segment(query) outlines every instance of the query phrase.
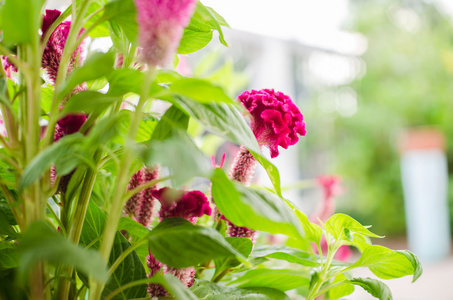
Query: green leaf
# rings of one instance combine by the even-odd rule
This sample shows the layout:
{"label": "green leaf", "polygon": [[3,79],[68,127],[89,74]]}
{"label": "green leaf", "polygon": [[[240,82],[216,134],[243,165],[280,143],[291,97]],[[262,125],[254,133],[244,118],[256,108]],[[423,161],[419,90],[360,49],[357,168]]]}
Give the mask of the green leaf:
{"label": "green leaf", "polygon": [[112,52],[102,53],[98,52],[89,56],[82,66],[74,70],[69,76],[58,92],[58,98],[60,99],[67,95],[75,87],[87,81],[94,80],[107,75],[113,71],[113,67],[115,59],[115,54]]}
{"label": "green leaf", "polygon": [[122,217],[119,221],[118,227],[118,231],[125,230],[127,231],[130,236],[131,236],[133,241],[136,241],[142,238],[151,232],[144,226],[136,221],[135,221],[128,217]]}
{"label": "green leaf", "polygon": [[180,130],[171,138],[169,138],[162,141],[152,139],[148,146],[142,149],[141,156],[145,164],[149,166],[157,164],[168,167],[175,185],[180,186],[195,176],[206,177],[210,170],[204,155],[191,138],[185,131]]}
{"label": "green leaf", "polygon": [[[142,263],[134,251],[123,260],[112,275],[110,280],[106,284],[102,294],[104,297],[125,284],[141,279],[146,278],[146,273]],[[109,261],[109,265],[113,264],[116,259],[128,248],[131,246],[127,240],[119,233],[117,233],[110,257]],[[113,299],[122,299],[126,300],[130,299],[146,297],[146,285],[140,285],[124,290]]]}
{"label": "green leaf", "polygon": [[19,266],[19,257],[18,252],[14,244],[1,242],[3,243],[0,243],[0,270],[15,268]]}
{"label": "green leaf", "polygon": [[[248,257],[252,251],[253,247],[253,243],[252,243],[251,239],[247,238],[231,237],[227,237],[226,240],[229,243],[239,252],[245,257]],[[214,260],[215,266],[215,273],[213,276],[213,278],[224,270],[238,266],[241,262],[236,259],[237,258],[231,257],[218,258]]]}
{"label": "green leaf", "polygon": [[50,168],[51,164],[57,162],[63,158],[68,159],[76,153],[76,146],[81,143],[84,136],[79,133],[75,133],[64,137],[57,142],[51,145],[42,151],[36,156],[32,160],[25,168],[19,181],[19,191],[21,191],[25,188],[33,184],[37,180],[38,180],[43,173]]}
{"label": "green leaf", "polygon": [[161,262],[176,268],[183,268],[196,265],[219,257],[224,257],[235,256],[241,260],[245,260],[244,256],[228,243],[215,229],[193,225],[192,223],[181,218],[169,218],[163,220],[160,224],[153,229],[149,235],[149,246],[154,256]]}
{"label": "green leaf", "polygon": [[138,31],[138,26],[136,18],[136,8],[133,0],[115,0],[110,2],[106,5],[104,10],[104,14],[102,18],[106,20],[110,20],[111,22],[120,26],[128,39],[132,44],[137,45]]}
{"label": "green leaf", "polygon": [[109,83],[109,89],[108,93],[113,96],[120,96],[130,92],[132,92],[136,94],[140,94],[143,82],[143,73],[137,70],[124,68],[113,70],[113,72],[107,76]]}
{"label": "green leaf", "polygon": [[344,274],[339,274],[341,275],[336,276],[334,280],[331,284],[335,284],[343,281],[345,282],[344,283],[338,286],[333,288],[328,291],[328,299],[331,300],[338,299],[351,294],[354,290],[354,286],[348,281],[344,280],[348,280]]}
{"label": "green leaf", "polygon": [[307,240],[320,244],[322,235],[322,230],[320,226],[309,221],[307,216],[301,211],[298,209],[294,208],[295,212],[305,231]]}
{"label": "green leaf", "polygon": [[239,278],[228,284],[233,284],[237,285],[242,288],[247,287],[264,287],[277,289],[281,291],[285,291],[300,287],[301,286],[308,286],[310,281],[310,275],[307,273],[299,271],[282,269],[254,269],[247,272]]}
{"label": "green leaf", "polygon": [[[157,125],[158,121],[155,117],[148,115],[143,118],[139,125],[139,128],[135,140],[138,143],[149,141],[151,138]],[[117,125],[120,131],[120,135],[115,137],[113,140],[114,143],[121,144],[125,144],[125,138],[129,130],[129,127],[133,113],[133,112],[129,110],[124,109],[119,111],[119,119]]]}
{"label": "green leaf", "polygon": [[235,104],[225,93],[222,88],[214,85],[208,81],[200,79],[190,78],[182,78],[169,86],[171,92],[187,97],[199,102],[208,104],[214,102],[224,102],[230,104]]}
{"label": "green leaf", "polygon": [[406,257],[411,263],[413,267],[414,271],[413,278],[412,282],[414,282],[422,275],[423,271],[422,265],[421,264],[417,256],[411,252],[407,250],[396,250],[396,252],[400,253],[406,256]]}
{"label": "green leaf", "polygon": [[84,150],[88,151],[91,149],[95,149],[97,146],[105,144],[110,141],[121,133],[121,124],[126,115],[122,114],[117,115],[111,115],[97,122],[90,130],[83,144]]}
{"label": "green leaf", "polygon": [[257,288],[235,288],[223,286],[209,281],[203,280],[196,280],[194,284],[191,288],[193,292],[199,299],[214,300],[289,300],[290,298],[283,292],[279,290],[265,287]]}
{"label": "green leaf", "polygon": [[253,133],[240,112],[235,106],[224,103],[218,103],[204,104],[179,97],[175,97],[174,100],[181,109],[197,120],[209,130],[228,139],[233,142],[245,146],[265,169],[272,183],[277,194],[281,196],[280,177],[277,168],[264,157],[256,140]]}
{"label": "green leaf", "polygon": [[14,239],[18,238],[20,236],[17,232],[12,229],[10,224],[9,221],[8,215],[6,215],[1,209],[0,212],[0,235],[6,235]]}
{"label": "green leaf", "polygon": [[187,29],[194,31],[206,32],[208,31],[217,30],[219,33],[219,39],[223,45],[228,46],[224,38],[223,32],[221,26],[227,24],[223,18],[211,8],[206,7],[198,0],[197,6],[189,24]]}
{"label": "green leaf", "polygon": [[383,238],[371,232],[357,221],[347,215],[343,214],[335,214],[329,218],[326,222],[325,227],[327,232],[334,236],[335,240],[342,240],[346,242],[350,242],[351,234],[357,234],[370,237]]}
{"label": "green leaf", "polygon": [[197,51],[205,47],[212,39],[213,35],[212,31],[205,31],[207,32],[199,31],[194,31],[189,29],[185,29],[177,51],[180,54],[186,55]]}
{"label": "green leaf", "polygon": [[366,291],[372,295],[372,296],[381,300],[392,300],[393,298],[390,290],[387,285],[386,285],[380,281],[374,279],[368,278],[354,278],[349,281],[353,284],[360,286]]}
{"label": "green leaf", "polygon": [[0,11],[0,28],[3,32],[3,43],[10,45],[15,44],[30,43],[39,39],[38,30],[41,26],[41,13],[42,7],[45,1],[43,0],[6,0]]}
{"label": "green leaf", "polygon": [[301,265],[306,266],[314,267],[319,266],[318,257],[314,255],[298,249],[286,246],[268,245],[262,245],[254,248],[251,257],[261,257],[272,258],[286,261],[292,263],[296,263]]}
{"label": "green leaf", "polygon": [[[6,219],[9,225],[17,225],[17,221],[16,221],[11,209],[10,205],[6,200],[4,197],[4,195],[1,191],[0,194],[0,213],[2,213],[4,218]],[[14,196],[14,191],[9,191],[12,192]],[[16,202],[15,204],[20,204]]]}
{"label": "green leaf", "polygon": [[389,249],[385,247],[377,245],[373,245],[366,248],[359,259],[354,264],[346,269],[351,269],[359,267],[368,267],[377,277],[384,279],[392,279],[414,274],[414,281],[421,275],[421,267],[418,261],[415,261],[413,257],[408,253],[403,253]]}
{"label": "green leaf", "polygon": [[[89,32],[89,36],[92,37],[105,37],[109,36],[109,32],[108,25],[106,22],[102,22]],[[90,15],[101,8],[107,1],[93,1],[90,5],[86,13],[86,17]],[[97,14],[89,19],[84,25],[84,28],[88,29],[91,26],[101,18],[100,14]]]}
{"label": "green leaf", "polygon": [[118,101],[122,101],[122,98],[113,96],[111,95],[93,91],[81,91],[71,97],[67,103],[62,111],[62,115],[67,115],[67,114],[84,112],[85,113],[94,113],[99,114],[105,110],[111,105]]}
{"label": "green leaf", "polygon": [[169,138],[173,137],[178,134],[177,131],[180,130],[187,130],[189,121],[189,117],[179,109],[173,105],[166,111],[157,125],[153,133],[152,138],[154,140],[162,141]]}
{"label": "green leaf", "polygon": [[92,276],[97,280],[104,283],[108,280],[107,269],[99,252],[85,249],[73,244],[61,235],[51,229],[46,223],[40,222],[36,222],[30,226],[23,236],[19,247],[21,254],[21,260],[19,268],[19,277],[22,281],[26,280],[28,273],[38,261],[44,260],[53,263],[71,266],[84,273]]}
{"label": "green leaf", "polygon": [[272,233],[280,233],[295,237],[304,237],[303,229],[294,213],[283,199],[269,192],[262,190],[247,188],[240,184],[231,182],[222,170],[216,169],[212,178],[211,177],[213,198],[217,206],[227,219],[237,226],[250,228],[256,230],[260,230]]}
{"label": "green leaf", "polygon": [[[118,288],[128,283],[142,279],[146,277],[146,273],[143,265],[136,252],[133,251],[121,262],[108,281],[103,292],[103,298]],[[86,246],[92,243],[92,248],[98,249],[100,245],[99,237],[101,237],[104,231],[106,219],[106,215],[101,210],[93,201],[90,201],[82,231],[80,242]],[[129,242],[117,231],[109,261],[109,266],[130,246]],[[113,299],[128,299],[146,297],[146,285],[141,285],[123,291]]]}

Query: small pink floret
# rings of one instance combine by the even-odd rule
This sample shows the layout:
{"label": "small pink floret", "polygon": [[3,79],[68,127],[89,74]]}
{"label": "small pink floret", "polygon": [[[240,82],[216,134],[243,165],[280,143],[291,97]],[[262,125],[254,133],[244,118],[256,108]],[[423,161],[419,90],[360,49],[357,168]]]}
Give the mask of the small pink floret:
{"label": "small pink floret", "polygon": [[288,96],[280,92],[276,92],[272,89],[244,91],[238,98],[241,103],[249,112],[251,116],[251,128],[259,144],[266,146],[270,149],[271,157],[273,158],[279,155],[278,145],[286,149],[290,146],[295,144],[299,139],[298,135],[304,136],[306,134],[305,125],[302,115],[297,107]]}

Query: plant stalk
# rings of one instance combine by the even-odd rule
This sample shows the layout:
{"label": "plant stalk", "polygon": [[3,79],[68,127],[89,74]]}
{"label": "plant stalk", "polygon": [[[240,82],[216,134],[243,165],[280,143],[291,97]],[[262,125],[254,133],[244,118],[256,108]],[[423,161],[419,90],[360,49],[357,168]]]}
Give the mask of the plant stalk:
{"label": "plant stalk", "polygon": [[[129,170],[133,161],[135,146],[135,138],[137,134],[140,122],[142,118],[142,109],[148,99],[151,85],[154,78],[154,74],[155,68],[146,71],[145,75],[144,82],[140,98],[131,121],[130,127],[126,141],[125,150],[120,162],[119,170],[121,170],[117,177],[115,189],[113,195],[112,204],[107,219],[100,248],[101,255],[106,263],[108,262],[114,239],[123,208],[124,203],[123,198],[126,191],[127,184],[130,178],[130,174]],[[92,280],[89,299],[99,299],[104,285],[94,280]]]}

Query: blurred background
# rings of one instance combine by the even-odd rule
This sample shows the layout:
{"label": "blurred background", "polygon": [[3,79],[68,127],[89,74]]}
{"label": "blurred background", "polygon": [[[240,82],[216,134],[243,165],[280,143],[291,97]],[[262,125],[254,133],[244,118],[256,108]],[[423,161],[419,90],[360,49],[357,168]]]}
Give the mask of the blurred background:
{"label": "blurred background", "polygon": [[[453,262],[451,250],[451,235],[453,224],[453,138],[453,91],[453,0],[394,0],[390,1],[336,0],[303,1],[293,0],[272,1],[204,0],[204,4],[212,7],[224,17],[232,28],[225,33],[229,48],[212,43],[208,48],[193,55],[188,62],[195,76],[211,78],[227,89],[234,98],[245,89],[275,88],[289,95],[301,109],[307,125],[307,134],[297,145],[282,151],[276,162],[281,174],[286,197],[300,206],[309,214],[315,210],[322,197],[320,188],[310,187],[317,176],[333,174],[340,176],[345,191],[337,200],[337,211],[349,214],[365,225],[372,225],[373,232],[387,237],[383,240],[372,241],[396,249],[409,249],[419,256],[425,268],[425,275],[412,286],[409,279],[390,280],[389,285],[394,293],[394,299],[453,299],[453,287],[448,285],[448,278],[453,278]],[[347,299],[375,299],[365,293],[357,292]],[[265,175],[262,171],[261,181],[266,182]]]}

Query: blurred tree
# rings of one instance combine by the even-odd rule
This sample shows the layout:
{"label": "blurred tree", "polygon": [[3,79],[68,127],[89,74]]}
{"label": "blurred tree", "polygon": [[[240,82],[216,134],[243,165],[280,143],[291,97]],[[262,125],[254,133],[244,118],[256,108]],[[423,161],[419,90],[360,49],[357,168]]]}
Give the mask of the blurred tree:
{"label": "blurred tree", "polygon": [[405,226],[402,190],[400,176],[398,144],[398,135],[401,130],[411,127],[428,125],[436,127],[443,131],[447,137],[447,154],[449,158],[449,170],[453,172],[453,139],[448,139],[453,133],[453,30],[450,18],[428,1],[365,1],[351,0],[352,17],[348,25],[349,29],[362,33],[368,39],[368,48],[362,59],[366,62],[366,71],[363,77],[354,81],[350,86],[357,92],[358,111],[351,117],[336,116],[333,124],[334,132],[331,136],[335,146],[335,172],[342,175],[349,184],[348,202],[344,202],[339,208],[366,224],[372,224],[375,232],[387,235],[404,233]]}

